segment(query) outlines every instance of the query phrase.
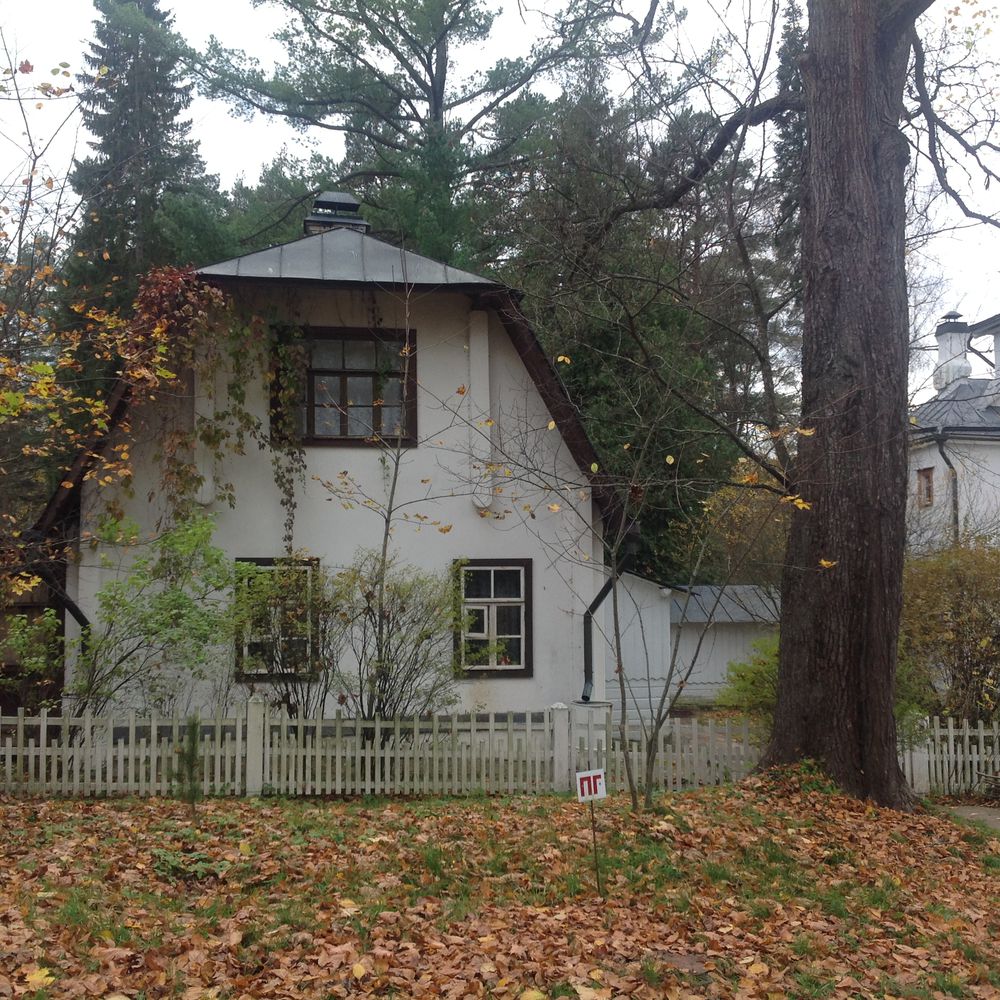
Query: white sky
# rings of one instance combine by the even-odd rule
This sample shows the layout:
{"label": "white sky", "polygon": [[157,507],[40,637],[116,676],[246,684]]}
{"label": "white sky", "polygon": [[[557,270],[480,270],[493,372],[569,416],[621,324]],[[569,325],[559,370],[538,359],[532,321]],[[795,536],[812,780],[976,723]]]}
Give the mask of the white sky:
{"label": "white sky", "polygon": [[[303,152],[306,139],[279,120],[235,120],[224,106],[197,97],[192,109],[193,131],[210,172],[219,174],[225,187],[241,174],[253,181],[261,168],[286,145],[294,152]],[[949,285],[937,314],[957,308],[970,322],[1000,312],[1000,232],[981,225],[937,238],[927,253],[933,270],[939,270]],[[17,56],[45,68],[66,60],[74,71],[80,67],[95,15],[91,0],[49,0],[43,5],[28,4],[23,0],[0,0],[0,25]],[[272,6],[255,7],[247,0],[162,0],[161,8],[174,10],[176,30],[197,46],[203,44],[214,33],[228,46],[246,49],[266,63],[281,58],[281,50],[268,37],[281,23],[280,15]],[[504,55],[531,35],[518,21],[516,0],[504,0],[505,12],[501,32]],[[332,134],[313,130],[309,138],[326,154],[337,155],[337,138]],[[705,0],[695,0],[689,20],[689,32],[696,35],[707,20]],[[1000,202],[995,191],[981,208],[1000,212]],[[0,177],[6,176],[10,166],[0,160]],[[0,146],[0,157],[10,157],[10,147]],[[645,0],[635,0],[635,9],[645,9]],[[1000,55],[1000,37],[993,49]],[[63,169],[69,153],[62,153]]]}
{"label": "white sky", "polygon": [[[194,137],[199,141],[201,154],[211,172],[219,174],[224,188],[241,174],[254,181],[261,166],[271,161],[286,143],[292,148],[303,143],[302,135],[280,121],[259,118],[251,122],[233,118],[225,105],[196,97],[191,110]],[[69,61],[72,70],[84,69],[82,58],[92,34],[92,23],[97,15],[90,0],[51,0],[39,8],[19,0],[0,0],[0,18],[7,40],[20,58],[27,58],[38,68]],[[161,9],[174,11],[176,29],[192,43],[200,47],[214,34],[229,46],[246,49],[266,61],[281,59],[281,48],[269,39],[272,32],[282,24],[271,8],[253,8],[248,0],[163,0]]]}

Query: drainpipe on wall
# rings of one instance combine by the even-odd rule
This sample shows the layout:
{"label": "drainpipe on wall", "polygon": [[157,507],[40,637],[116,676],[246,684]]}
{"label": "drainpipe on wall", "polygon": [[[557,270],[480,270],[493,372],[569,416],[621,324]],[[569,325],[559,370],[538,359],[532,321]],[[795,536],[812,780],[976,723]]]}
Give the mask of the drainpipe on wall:
{"label": "drainpipe on wall", "polygon": [[947,467],[950,484],[952,541],[957,546],[960,542],[960,531],[959,500],[957,486],[957,472],[944,446],[945,438],[942,428],[938,427],[936,431],[934,438],[938,451]]}
{"label": "drainpipe on wall", "polygon": [[630,566],[638,550],[639,535],[637,526],[633,525],[626,534],[621,557],[602,587],[584,613],[583,620],[583,631],[584,686],[581,698],[582,702],[589,703],[593,693],[593,617],[606,598],[614,583]]}

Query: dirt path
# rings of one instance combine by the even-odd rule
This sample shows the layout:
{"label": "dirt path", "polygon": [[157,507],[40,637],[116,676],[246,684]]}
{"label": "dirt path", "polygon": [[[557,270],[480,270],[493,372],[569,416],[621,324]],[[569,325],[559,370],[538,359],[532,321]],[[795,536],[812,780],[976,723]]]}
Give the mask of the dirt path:
{"label": "dirt path", "polygon": [[966,819],[976,820],[1000,832],[1000,807],[996,807],[976,805],[977,806],[955,806],[949,807],[949,812]]}

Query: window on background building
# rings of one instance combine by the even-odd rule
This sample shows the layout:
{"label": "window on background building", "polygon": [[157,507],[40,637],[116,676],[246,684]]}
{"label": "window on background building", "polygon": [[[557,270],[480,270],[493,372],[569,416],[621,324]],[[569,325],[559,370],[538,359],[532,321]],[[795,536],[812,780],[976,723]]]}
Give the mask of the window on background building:
{"label": "window on background building", "polygon": [[933,505],[934,501],[934,469],[932,468],[925,468],[917,470],[917,505],[920,507],[929,507]]}
{"label": "window on background building", "polygon": [[307,679],[316,673],[319,659],[318,604],[314,593],[318,564],[316,559],[241,558],[236,561],[245,565],[245,571],[240,580],[236,604],[241,626],[236,646],[237,678],[243,681],[266,681],[291,677]]}
{"label": "window on background building", "polygon": [[382,440],[412,444],[416,443],[416,360],[414,335],[395,330],[377,331],[322,329],[308,330],[310,356],[306,382],[302,432],[305,441],[315,443],[370,443]]}
{"label": "window on background building", "polygon": [[468,675],[508,673],[513,676],[530,676],[532,668],[531,657],[531,560],[473,560],[462,562],[460,580],[462,607],[461,664]]}

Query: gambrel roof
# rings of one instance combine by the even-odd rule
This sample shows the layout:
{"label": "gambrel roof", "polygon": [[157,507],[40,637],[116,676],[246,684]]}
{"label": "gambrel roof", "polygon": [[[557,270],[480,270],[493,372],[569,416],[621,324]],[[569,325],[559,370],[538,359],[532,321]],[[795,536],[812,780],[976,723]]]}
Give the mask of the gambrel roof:
{"label": "gambrel roof", "polygon": [[[519,293],[497,281],[456,268],[378,240],[358,230],[338,228],[197,269],[196,274],[223,287],[262,282],[271,285],[307,283],[340,288],[360,287],[413,288],[425,291],[456,292],[471,295],[477,308],[495,310],[584,477],[590,481],[596,502],[606,517],[613,501],[600,475],[592,473],[598,464],[597,455],[584,428],[579,413],[519,305]],[[97,440],[81,454],[52,496],[35,527],[42,535],[48,534],[79,500],[79,487],[92,463],[92,455],[104,445]],[[119,382],[113,391],[114,407],[105,440],[124,416],[128,405],[128,390]]]}
{"label": "gambrel roof", "polygon": [[[972,365],[968,356],[971,351],[994,367],[1000,359],[1000,313],[971,324],[962,321],[958,312],[950,312],[944,316],[936,331],[938,356],[933,383],[938,390],[937,394],[911,410],[911,439],[917,442],[938,439],[942,436],[1000,440],[1000,373],[995,368],[993,378],[971,377]],[[971,346],[974,339],[993,336],[993,361]]]}

